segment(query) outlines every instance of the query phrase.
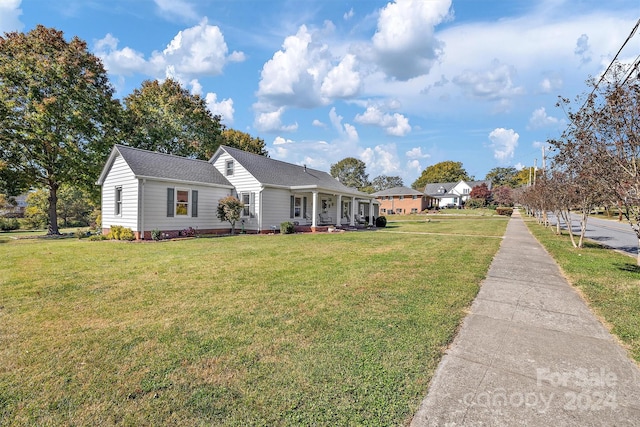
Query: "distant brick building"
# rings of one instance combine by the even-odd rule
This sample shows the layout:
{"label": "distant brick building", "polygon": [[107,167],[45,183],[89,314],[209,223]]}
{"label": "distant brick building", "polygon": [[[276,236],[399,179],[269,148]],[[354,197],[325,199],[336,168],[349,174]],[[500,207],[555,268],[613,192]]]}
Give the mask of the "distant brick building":
{"label": "distant brick building", "polygon": [[428,197],[422,192],[406,187],[397,187],[380,191],[372,194],[380,204],[380,215],[420,213],[429,207]]}

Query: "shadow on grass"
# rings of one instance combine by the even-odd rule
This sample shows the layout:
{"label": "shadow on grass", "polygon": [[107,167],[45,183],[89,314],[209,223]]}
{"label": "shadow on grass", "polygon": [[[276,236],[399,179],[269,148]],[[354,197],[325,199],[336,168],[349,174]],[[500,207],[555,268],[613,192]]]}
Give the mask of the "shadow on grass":
{"label": "shadow on grass", "polygon": [[616,266],[619,270],[634,273],[640,273],[640,266],[634,264],[628,263],[623,263],[621,264],[616,264]]}

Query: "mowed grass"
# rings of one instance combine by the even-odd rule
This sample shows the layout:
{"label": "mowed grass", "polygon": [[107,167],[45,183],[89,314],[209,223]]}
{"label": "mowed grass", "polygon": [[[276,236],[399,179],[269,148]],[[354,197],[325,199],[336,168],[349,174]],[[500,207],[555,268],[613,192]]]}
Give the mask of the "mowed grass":
{"label": "mowed grass", "polygon": [[[435,368],[477,292],[498,246],[507,221],[465,219],[458,236],[369,232],[244,236],[145,243],[76,240],[17,240],[0,246],[0,425],[297,425],[406,425],[424,397]],[[423,223],[423,231],[449,230],[447,223]],[[497,238],[468,237],[469,228]]]}
{"label": "mowed grass", "polygon": [[640,364],[640,268],[636,264],[636,258],[604,248],[598,244],[587,241],[583,249],[573,249],[566,231],[560,236],[555,235],[552,229],[543,227],[530,218],[526,222],[531,232],[545,247],[558,263],[571,283],[579,289],[595,312],[628,349],[632,358]]}

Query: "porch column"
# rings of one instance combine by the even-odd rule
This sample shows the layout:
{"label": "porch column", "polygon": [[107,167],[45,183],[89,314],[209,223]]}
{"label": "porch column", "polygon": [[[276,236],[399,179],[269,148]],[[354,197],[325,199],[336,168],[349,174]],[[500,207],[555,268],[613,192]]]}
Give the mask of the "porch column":
{"label": "porch column", "polygon": [[372,226],[373,224],[373,213],[374,215],[373,208],[373,199],[370,199],[369,204],[369,226]]}
{"label": "porch column", "polygon": [[313,190],[312,195],[312,221],[311,228],[314,232],[317,226],[318,204],[318,192]]}
{"label": "porch column", "polygon": [[336,225],[339,226],[341,225],[342,213],[342,197],[341,195],[337,195],[336,208]]}
{"label": "porch column", "polygon": [[354,197],[352,197],[351,207],[350,218],[350,225],[351,227],[355,227],[355,222],[356,202],[356,198]]}

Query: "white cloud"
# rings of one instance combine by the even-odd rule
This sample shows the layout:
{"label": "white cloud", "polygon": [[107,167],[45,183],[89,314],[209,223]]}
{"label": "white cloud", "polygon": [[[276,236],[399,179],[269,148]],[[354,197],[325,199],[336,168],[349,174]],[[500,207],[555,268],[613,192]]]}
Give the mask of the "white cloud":
{"label": "white cloud", "polygon": [[378,65],[388,76],[403,81],[428,73],[441,54],[442,44],[434,35],[434,27],[449,18],[450,0],[397,0],[387,4],[380,12],[377,29],[372,39],[374,50],[376,54]]}
{"label": "white cloud", "polygon": [[322,95],[329,98],[347,98],[356,95],[359,91],[361,84],[360,74],[354,70],[357,64],[356,57],[351,54],[347,54],[338,65],[332,68],[325,77],[320,88]]}
{"label": "white cloud", "polygon": [[[418,160],[409,160],[406,165],[407,171],[412,173],[419,174],[423,171],[423,167],[422,166]],[[406,186],[409,183],[405,183]]]}
{"label": "white cloud", "polygon": [[20,10],[21,0],[0,0],[0,35],[6,32],[19,31],[23,29],[24,25],[20,20],[20,16],[22,15],[22,8]]}
{"label": "white cloud", "polygon": [[563,84],[563,79],[558,76],[550,76],[544,78],[539,85],[540,88],[543,93],[550,93],[554,91],[558,91],[562,88]]}
{"label": "white cloud", "polygon": [[286,37],[281,50],[275,53],[271,59],[264,64],[257,94],[262,101],[270,103],[276,107],[285,105],[309,108],[327,104],[329,100],[320,95],[320,85],[330,66],[330,57],[326,46],[313,43],[313,36],[303,24],[295,35]]}
{"label": "white cloud", "polygon": [[254,125],[257,130],[267,132],[292,132],[298,129],[298,123],[287,125],[283,124],[281,119],[285,110],[284,108],[280,108],[274,111],[266,111],[257,113],[254,120]]}
{"label": "white cloud", "polygon": [[160,79],[170,77],[179,81],[183,84],[187,84],[197,76],[213,76],[221,74],[225,65],[231,61],[239,61],[244,59],[244,54],[240,52],[234,52],[228,56],[228,48],[219,27],[208,24],[206,18],[199,24],[181,31],[173,38],[162,52],[155,50],[147,60],[143,54],[127,47],[118,50],[118,39],[109,34],[95,43],[95,52],[103,61],[106,68],[111,75],[129,75],[138,73]]}
{"label": "white cloud", "polygon": [[95,52],[97,56],[101,58],[107,71],[113,75],[128,76],[140,72],[147,74],[151,71],[148,66],[143,54],[128,47],[118,50],[118,46],[119,40],[109,33],[103,39],[99,40],[95,43]]}
{"label": "white cloud", "polygon": [[376,126],[383,128],[388,135],[399,136],[404,136],[411,131],[411,127],[407,118],[401,114],[395,113],[392,115],[382,112],[377,106],[369,106],[363,114],[356,115],[355,122],[362,124]]}
{"label": "white cloud", "polygon": [[492,142],[491,147],[494,151],[494,158],[498,160],[501,163],[506,163],[514,157],[515,150],[518,144],[519,135],[512,129],[496,128],[489,134],[489,138]]}
{"label": "white cloud", "polygon": [[590,51],[589,38],[587,34],[583,34],[576,40],[576,47],[574,52],[581,60],[583,64],[587,63],[591,61]]}
{"label": "white cloud", "polygon": [[277,136],[274,140],[273,145],[280,145],[289,144],[293,143],[293,141],[289,139],[286,139],[280,136]]}
{"label": "white cloud", "polygon": [[373,148],[367,147],[360,155],[360,159],[366,163],[370,176],[388,175],[395,176],[400,174],[400,162],[397,154],[397,150],[395,144],[389,144],[387,145],[377,145]]}
{"label": "white cloud", "polygon": [[212,114],[221,116],[221,121],[228,125],[232,125],[234,120],[234,115],[233,100],[229,98],[221,100],[220,102],[217,102],[217,94],[213,93],[207,93],[205,97],[205,101],[209,110],[210,110]]}
{"label": "white cloud", "polygon": [[422,148],[420,147],[415,147],[410,150],[405,153],[405,154],[407,158],[415,160],[420,159],[425,159],[430,157],[430,155],[428,154],[422,153]]}
{"label": "white cloud", "polygon": [[350,20],[355,15],[354,10],[352,7],[349,11],[344,13],[343,18],[346,21]]}
{"label": "white cloud", "polygon": [[346,122],[343,126],[342,121],[343,117],[337,114],[334,106],[329,113],[329,117],[331,122],[334,127],[338,132],[342,140],[353,143],[358,141],[358,135],[357,131],[354,126],[347,123]]}
{"label": "white cloud", "polygon": [[326,128],[327,126],[326,124],[321,121],[317,119],[314,119],[312,123],[313,126],[317,127]]}
{"label": "white cloud", "polygon": [[155,3],[161,16],[171,21],[175,21],[176,19],[188,22],[193,22],[199,19],[198,15],[195,10],[193,5],[184,0],[154,0]]}
{"label": "white cloud", "polygon": [[205,18],[199,25],[180,31],[167,46],[163,52],[154,52],[151,62],[164,67],[173,66],[178,76],[209,75],[220,75],[229,58],[227,46],[220,28],[208,24]]}
{"label": "white cloud", "polygon": [[500,63],[497,59],[491,62],[491,68],[482,72],[467,70],[453,78],[453,82],[462,88],[471,97],[498,101],[502,105],[508,107],[510,98],[524,94],[525,91],[523,87],[514,85],[513,78],[515,71],[513,67]]}
{"label": "white cloud", "polygon": [[554,117],[547,115],[545,107],[542,107],[535,110],[532,114],[529,120],[528,129],[534,129],[549,128],[554,127],[556,128],[564,125],[564,121]]}

